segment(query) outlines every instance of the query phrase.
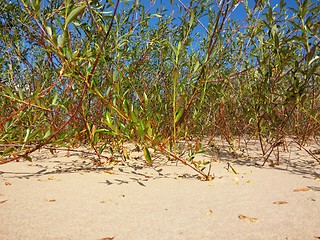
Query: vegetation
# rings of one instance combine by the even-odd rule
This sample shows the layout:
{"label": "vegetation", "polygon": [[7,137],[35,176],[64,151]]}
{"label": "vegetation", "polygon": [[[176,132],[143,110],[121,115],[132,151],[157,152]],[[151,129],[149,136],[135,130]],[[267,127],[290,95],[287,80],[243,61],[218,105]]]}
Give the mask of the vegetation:
{"label": "vegetation", "polygon": [[[302,146],[311,138],[320,134],[319,21],[320,4],[309,0],[296,0],[296,8],[288,8],[283,0],[276,6],[271,6],[269,1],[259,1],[253,6],[248,3],[253,1],[222,0],[218,2],[202,0],[186,1],[170,1],[172,9],[165,9],[154,1],[150,1],[150,5],[141,5],[139,1],[57,0],[15,0],[0,2],[0,109],[0,164],[22,158],[31,160],[29,154],[43,147],[90,145],[98,157],[106,150],[114,151],[119,144],[128,141],[136,143],[144,152],[146,162],[151,165],[153,160],[149,150],[154,149],[193,168],[205,179],[210,179],[210,173],[203,172],[204,166],[193,163],[194,154],[201,150],[200,140],[206,137],[220,136],[227,140],[231,148],[235,148],[234,140],[249,137],[259,139],[262,153],[267,157],[285,136],[295,137],[297,143]],[[190,155],[187,159],[180,156],[179,140],[194,137],[197,143],[189,147]],[[246,18],[237,21],[233,17],[238,8],[245,8]]]}

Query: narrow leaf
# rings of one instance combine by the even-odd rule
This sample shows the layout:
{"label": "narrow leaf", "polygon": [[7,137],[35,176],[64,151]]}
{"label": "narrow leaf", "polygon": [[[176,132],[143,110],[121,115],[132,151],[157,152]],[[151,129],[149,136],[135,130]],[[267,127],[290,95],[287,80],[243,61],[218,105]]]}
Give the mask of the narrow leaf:
{"label": "narrow leaf", "polygon": [[71,12],[68,16],[65,22],[65,29],[67,28],[68,24],[72,22],[75,18],[76,19],[77,16],[83,12],[86,6],[82,6],[80,7],[79,7],[71,11]]}
{"label": "narrow leaf", "polygon": [[62,35],[59,35],[57,39],[58,48],[59,47],[61,47],[62,48],[64,44],[65,40],[63,33]]}
{"label": "narrow leaf", "polygon": [[245,220],[251,222],[255,222],[259,221],[255,218],[250,217],[243,215],[239,214],[241,215],[238,215],[238,218],[242,220]]}
{"label": "narrow leaf", "polygon": [[26,143],[30,135],[30,128],[28,128],[26,132],[25,137],[23,142]]}
{"label": "narrow leaf", "polygon": [[176,124],[180,119],[183,113],[183,109],[181,108],[179,108],[175,115],[175,119],[174,120]]}
{"label": "narrow leaf", "polygon": [[44,137],[43,138],[43,139],[47,139],[50,135],[51,137],[51,130],[49,129],[46,133]]}
{"label": "narrow leaf", "polygon": [[52,35],[52,29],[49,27],[47,26],[45,27],[47,32],[50,38]]}
{"label": "narrow leaf", "polygon": [[294,189],[293,192],[302,192],[311,191],[311,189],[309,188],[297,188],[299,189]]}
{"label": "narrow leaf", "polygon": [[273,204],[280,205],[288,204],[288,202],[284,201],[274,201]]}
{"label": "narrow leaf", "polygon": [[177,84],[178,74],[178,70],[176,69],[174,69],[172,75],[173,84],[176,85]]}
{"label": "narrow leaf", "polygon": [[148,164],[151,165],[153,164],[153,162],[151,158],[151,155],[147,147],[144,147],[144,156]]}
{"label": "narrow leaf", "polygon": [[52,105],[56,105],[56,102],[58,98],[58,93],[56,93],[52,101]]}

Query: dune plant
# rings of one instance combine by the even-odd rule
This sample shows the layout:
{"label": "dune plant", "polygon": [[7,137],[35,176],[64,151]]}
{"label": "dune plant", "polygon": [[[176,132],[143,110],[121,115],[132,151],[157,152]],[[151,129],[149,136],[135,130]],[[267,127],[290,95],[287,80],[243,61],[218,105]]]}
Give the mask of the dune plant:
{"label": "dune plant", "polygon": [[[210,172],[204,172],[204,166],[210,163],[199,164],[194,162],[194,154],[201,151],[200,140],[205,137],[220,136],[227,140],[232,148],[236,148],[235,139],[248,135],[258,138],[266,161],[275,147],[287,136],[294,136],[299,144],[304,145],[310,136],[319,136],[319,23],[319,5],[309,0],[296,1],[296,8],[288,8],[283,0],[276,6],[271,6],[269,1],[259,1],[250,7],[248,1],[236,1],[224,0],[218,2],[201,0],[185,2],[171,0],[171,10],[151,0],[149,4],[142,4],[137,1],[80,1],[66,0],[45,2],[40,0],[18,0],[0,2],[0,13],[0,68],[0,144],[2,164],[21,158],[31,160],[30,153],[43,147],[90,145],[99,158],[108,147],[120,142],[130,141],[140,146],[149,165],[153,163],[151,148],[192,168],[206,181],[212,178]],[[180,140],[193,137],[199,140],[196,144],[189,146],[191,155],[186,157],[180,153],[186,150],[178,147]],[[233,16],[239,7],[246,10],[246,18],[236,21]]]}

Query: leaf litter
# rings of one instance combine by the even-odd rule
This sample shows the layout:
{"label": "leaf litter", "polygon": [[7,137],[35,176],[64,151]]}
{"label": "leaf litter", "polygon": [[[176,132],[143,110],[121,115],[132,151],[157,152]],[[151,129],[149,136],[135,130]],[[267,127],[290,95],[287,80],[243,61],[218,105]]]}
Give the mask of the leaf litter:
{"label": "leaf litter", "polygon": [[304,188],[298,188],[293,190],[293,192],[302,192],[311,191],[313,190],[307,187]]}
{"label": "leaf litter", "polygon": [[258,219],[256,218],[250,217],[240,214],[238,216],[239,219],[251,222],[258,222]]}
{"label": "leaf litter", "polygon": [[274,201],[273,204],[280,205],[288,204],[288,202],[284,201]]}

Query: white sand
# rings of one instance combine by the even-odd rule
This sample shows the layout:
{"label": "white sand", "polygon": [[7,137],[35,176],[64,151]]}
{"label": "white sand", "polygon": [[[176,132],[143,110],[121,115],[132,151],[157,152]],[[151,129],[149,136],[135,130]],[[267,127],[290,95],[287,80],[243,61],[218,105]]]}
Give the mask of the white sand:
{"label": "white sand", "polygon": [[[46,151],[37,154],[40,158],[33,162],[12,162],[0,166],[0,240],[25,239],[40,240],[59,239],[101,239],[114,236],[114,240],[131,240],[214,239],[290,239],[309,240],[320,239],[320,183],[319,178],[320,168],[318,163],[302,150],[291,149],[290,162],[288,153],[280,156],[284,163],[277,167],[266,166],[262,169],[250,161],[240,160],[231,164],[238,173],[238,175],[226,170],[227,163],[221,156],[221,161],[213,163],[212,168],[216,178],[212,181],[200,181],[193,177],[196,173],[185,166],[173,163],[157,163],[154,167],[134,168],[134,164],[138,165],[142,162],[131,162],[131,167],[118,165],[101,168],[93,167],[90,160],[82,158],[75,154],[70,157],[65,157],[65,152],[60,152],[57,157],[53,157]],[[287,202],[284,204],[273,204],[279,201]],[[301,188],[309,188],[309,191],[301,191]],[[249,218],[240,219],[239,214]]]}

